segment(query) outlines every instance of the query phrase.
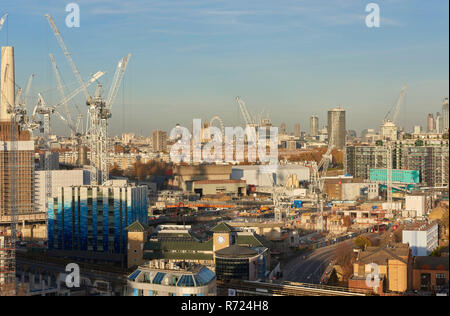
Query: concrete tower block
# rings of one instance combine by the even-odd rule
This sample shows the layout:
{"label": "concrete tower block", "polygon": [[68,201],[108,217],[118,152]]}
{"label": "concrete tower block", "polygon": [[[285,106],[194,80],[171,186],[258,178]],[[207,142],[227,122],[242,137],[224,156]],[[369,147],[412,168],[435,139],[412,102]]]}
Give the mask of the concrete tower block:
{"label": "concrete tower block", "polygon": [[14,47],[10,46],[5,46],[1,48],[1,76],[0,80],[1,84],[1,89],[0,118],[0,122],[9,122],[11,119],[11,114],[7,114],[7,109],[9,105],[15,105],[15,76],[14,53]]}

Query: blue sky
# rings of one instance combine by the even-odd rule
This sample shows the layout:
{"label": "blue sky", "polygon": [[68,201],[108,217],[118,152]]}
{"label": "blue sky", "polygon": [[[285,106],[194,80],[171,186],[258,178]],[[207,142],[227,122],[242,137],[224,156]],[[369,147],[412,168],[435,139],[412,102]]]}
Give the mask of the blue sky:
{"label": "blue sky", "polygon": [[[367,28],[365,24],[365,6],[372,1],[350,0],[219,0],[136,0],[28,1],[16,0],[2,3],[0,15],[9,12],[9,18],[0,34],[0,43],[16,46],[16,84],[24,87],[31,72],[36,74],[33,93],[43,92],[49,103],[56,101],[58,96],[48,53],[54,53],[68,91],[76,87],[75,79],[43,14],[51,13],[84,78],[100,69],[109,73],[101,80],[107,91],[118,60],[128,52],[132,55],[125,79],[113,107],[110,134],[120,133],[124,130],[150,135],[153,129],[162,128],[168,130],[177,123],[191,127],[193,117],[208,120],[215,115],[221,116],[228,127],[243,123],[234,97],[242,96],[252,114],[267,113],[275,125],[285,122],[291,131],[298,121],[306,131],[310,115],[319,115],[319,126],[325,125],[326,110],[339,104],[347,110],[347,128],[359,131],[367,127],[378,128],[383,117],[396,100],[404,83],[408,85],[405,101],[398,122],[408,128],[418,124],[425,126],[426,114],[440,111],[442,99],[449,95],[449,19],[448,0],[377,0],[381,10],[381,29]],[[66,17],[65,4],[78,2],[81,13],[81,28],[67,28],[64,22]],[[84,113],[85,109],[81,96],[76,100]],[[62,131],[60,122],[55,122],[57,132]],[[76,102],[71,102],[74,116]]]}

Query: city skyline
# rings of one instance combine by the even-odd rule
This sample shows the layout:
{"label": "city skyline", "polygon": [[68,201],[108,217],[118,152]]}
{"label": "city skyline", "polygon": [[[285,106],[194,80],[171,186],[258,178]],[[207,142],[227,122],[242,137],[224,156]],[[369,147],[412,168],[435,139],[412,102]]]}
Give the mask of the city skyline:
{"label": "city skyline", "polygon": [[[100,69],[108,73],[102,81],[107,92],[118,58],[129,52],[133,55],[114,106],[110,129],[111,136],[127,131],[149,135],[156,129],[169,130],[178,123],[189,127],[194,117],[207,121],[215,115],[221,116],[227,126],[243,125],[243,121],[234,98],[239,94],[246,101],[249,111],[256,115],[264,111],[276,126],[286,122],[288,131],[293,131],[295,122],[308,127],[310,115],[318,115],[320,123],[326,122],[327,110],[340,105],[347,111],[347,129],[359,132],[368,127],[378,129],[385,115],[396,101],[403,83],[409,85],[399,117],[399,125],[411,130],[416,124],[425,127],[427,113],[441,111],[442,99],[448,96],[448,1],[437,1],[427,5],[418,1],[380,1],[381,15],[381,29],[370,29],[364,24],[366,2],[341,1],[324,6],[322,1],[282,1],[276,5],[264,0],[257,6],[250,1],[232,1],[150,2],[138,1],[126,5],[118,1],[79,1],[81,22],[79,28],[68,28],[64,25],[66,4],[55,1],[40,2],[39,6],[21,0],[2,7],[2,13],[10,13],[0,37],[1,43],[15,46],[17,86],[25,87],[29,74],[36,73],[31,102],[35,102],[37,92],[43,93],[50,103],[59,99],[48,53],[53,53],[62,73],[63,80],[73,91],[75,80],[43,15],[49,13],[53,16],[84,78]],[[55,133],[68,133],[60,121],[54,119]],[[75,114],[75,103],[84,112],[82,95],[69,105]],[[43,41],[34,41],[32,50],[30,44],[35,37]]]}

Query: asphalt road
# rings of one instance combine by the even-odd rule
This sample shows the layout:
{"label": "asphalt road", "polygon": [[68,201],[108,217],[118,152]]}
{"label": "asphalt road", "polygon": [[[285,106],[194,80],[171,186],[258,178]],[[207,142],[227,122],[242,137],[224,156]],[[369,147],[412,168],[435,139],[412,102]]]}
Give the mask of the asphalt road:
{"label": "asphalt road", "polygon": [[[307,259],[303,259],[302,256],[298,256],[287,263],[284,267],[282,265],[283,277],[281,281],[286,281],[319,284],[322,276],[335,258],[335,251],[337,244],[315,250],[307,255]],[[338,244],[345,244],[352,245],[354,239],[350,239]]]}

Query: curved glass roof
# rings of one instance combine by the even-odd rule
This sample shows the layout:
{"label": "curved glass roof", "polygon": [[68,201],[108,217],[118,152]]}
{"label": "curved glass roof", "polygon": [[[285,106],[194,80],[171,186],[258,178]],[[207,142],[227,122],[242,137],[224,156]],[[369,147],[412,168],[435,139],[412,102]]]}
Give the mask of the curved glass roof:
{"label": "curved glass roof", "polygon": [[202,286],[207,284],[212,280],[215,278],[215,273],[208,269],[209,268],[204,267],[198,274],[194,275],[194,278],[197,286]]}

